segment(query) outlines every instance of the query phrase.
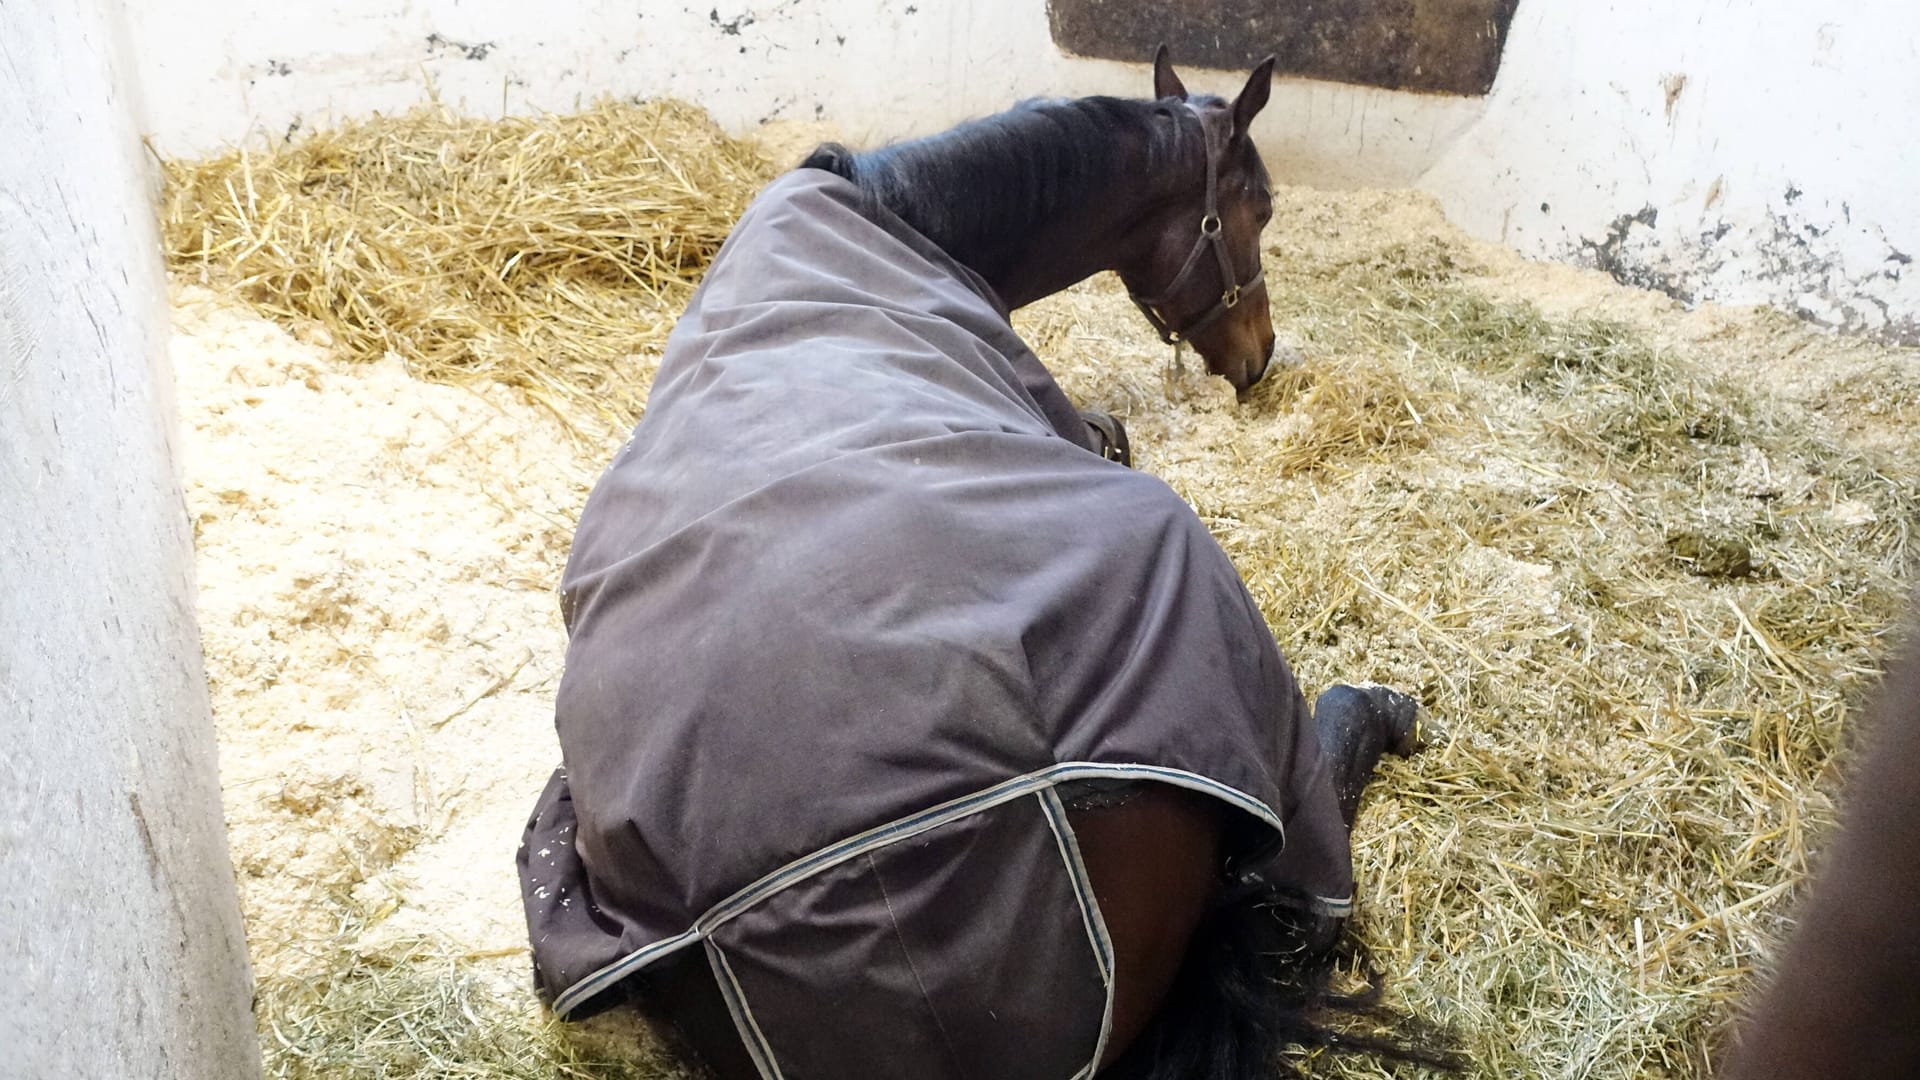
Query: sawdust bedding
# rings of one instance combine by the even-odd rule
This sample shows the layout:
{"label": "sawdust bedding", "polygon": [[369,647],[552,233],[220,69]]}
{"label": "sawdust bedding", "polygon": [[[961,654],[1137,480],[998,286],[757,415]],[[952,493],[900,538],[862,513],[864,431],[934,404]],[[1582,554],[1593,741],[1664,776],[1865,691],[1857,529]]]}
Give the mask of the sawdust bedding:
{"label": "sawdust bedding", "polygon": [[[1459,234],[1423,195],[1284,190],[1267,247],[1284,365],[1245,405],[1194,368],[1176,372],[1114,282],[1102,278],[1019,314],[1016,323],[1078,401],[1126,415],[1137,461],[1185,494],[1235,558],[1311,692],[1335,678],[1390,681],[1424,696],[1447,735],[1439,750],[1388,771],[1358,830],[1364,938],[1404,1006],[1455,1026],[1484,1075],[1694,1076],[1784,916],[1831,809],[1834,763],[1905,583],[1920,355],[1836,337],[1770,312],[1682,307],[1583,270],[1530,263]],[[220,745],[224,796],[271,1065],[278,1075],[546,1075],[584,1059],[552,1042],[532,1002],[512,855],[528,810],[557,755],[550,710],[565,647],[554,592],[585,492],[626,432],[486,380],[458,385],[414,379],[400,362],[350,363],[315,324],[267,320],[232,293],[176,279],[173,342],[187,502],[198,546],[199,612]],[[492,1030],[484,1053],[408,1027],[411,1073],[365,1048],[394,1042],[379,990],[354,1013],[338,995],[411,968],[463,983],[446,1023]],[[1319,1061],[1324,1075],[1379,1075],[1369,1061]],[[643,350],[616,377],[643,388],[653,363]],[[644,1053],[592,1075],[654,1075]]]}

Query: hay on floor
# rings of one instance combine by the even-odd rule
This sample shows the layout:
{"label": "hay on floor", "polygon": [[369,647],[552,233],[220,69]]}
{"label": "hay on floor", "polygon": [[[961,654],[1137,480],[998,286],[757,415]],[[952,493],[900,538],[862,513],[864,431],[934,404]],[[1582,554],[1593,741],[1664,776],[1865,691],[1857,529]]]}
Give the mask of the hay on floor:
{"label": "hay on floor", "polygon": [[[1696,1077],[1763,962],[1831,818],[1837,763],[1903,600],[1917,503],[1913,449],[1894,408],[1877,427],[1853,402],[1918,400],[1920,354],[1845,344],[1761,313],[1686,313],[1585,273],[1535,266],[1463,238],[1414,194],[1282,192],[1266,247],[1274,323],[1297,357],[1242,403],[1192,370],[1169,381],[1165,354],[1115,283],[1102,277],[1019,313],[1016,324],[1080,402],[1126,416],[1137,462],[1185,495],[1234,559],[1310,694],[1334,681],[1381,680],[1420,695],[1444,736],[1425,757],[1386,767],[1356,832],[1361,938],[1388,978],[1391,1002],[1459,1032],[1476,1077]],[[622,357],[654,347],[733,216],[767,175],[764,162],[679,106],[605,106],[578,117],[482,124],[427,113],[354,126],[276,151],[169,168],[168,243],[177,276],[215,281],[294,328],[323,324],[346,356],[396,352],[428,379],[496,378],[559,410],[631,411],[645,401]],[[262,1029],[316,1057],[363,1026],[383,1032],[380,1002],[267,987]],[[460,977],[406,953],[328,983],[414,1009],[419,987],[396,973]],[[539,1035],[458,1075],[521,1076],[523,1055],[571,1068]],[[527,1002],[435,992],[419,1009],[504,1016]],[[1786,367],[1830,356],[1836,374],[1787,391],[1754,375]],[[1302,1063],[1315,1076],[1380,1076],[1394,1071],[1366,1059],[1323,1055]],[[580,469],[598,471],[605,445],[580,449]],[[534,791],[488,793],[520,811]],[[464,1035],[432,1053],[463,1055]]]}
{"label": "hay on floor", "polygon": [[268,315],[320,328],[349,357],[372,361],[396,353],[417,376],[440,381],[484,377],[520,388],[564,417],[583,414],[629,423],[644,397],[626,359],[656,350],[750,195],[772,175],[766,160],[750,145],[729,138],[699,109],[678,102],[605,103],[575,115],[490,121],[467,119],[435,107],[319,131],[267,153],[240,149],[203,162],[167,162],[163,224],[167,258],[177,276],[234,291]]}
{"label": "hay on floor", "polygon": [[[1417,694],[1447,734],[1439,747],[1413,763],[1390,763],[1355,832],[1363,943],[1390,980],[1390,1001],[1459,1031],[1477,1077],[1698,1077],[1777,933],[1831,815],[1835,765],[1906,595],[1917,490],[1911,461],[1858,448],[1832,424],[1714,362],[1657,345],[1655,330],[1599,317],[1547,317],[1535,303],[1492,298],[1496,262],[1518,261],[1438,227],[1437,213],[1409,214],[1440,237],[1377,221],[1380,201],[1419,208],[1418,196],[1338,195],[1288,191],[1267,242],[1275,326],[1303,359],[1263,382],[1247,405],[1189,378],[1197,404],[1169,407],[1152,373],[1157,352],[1118,290],[1101,282],[1024,314],[1021,326],[1080,399],[1130,415],[1136,461],[1186,494],[1233,557],[1310,694],[1333,681],[1380,680]],[[1318,1057],[1315,1075],[1376,1077],[1393,1071],[1363,1058]],[[1747,340],[1768,342],[1771,319],[1753,315]]]}

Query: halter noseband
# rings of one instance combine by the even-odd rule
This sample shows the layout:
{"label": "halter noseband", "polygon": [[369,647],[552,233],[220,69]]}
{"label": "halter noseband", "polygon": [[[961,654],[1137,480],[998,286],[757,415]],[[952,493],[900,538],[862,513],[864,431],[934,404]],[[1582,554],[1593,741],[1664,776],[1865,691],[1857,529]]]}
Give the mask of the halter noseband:
{"label": "halter noseband", "polygon": [[[1187,106],[1200,119],[1206,147],[1206,175],[1205,208],[1195,244],[1172,280],[1158,297],[1145,297],[1129,292],[1130,298],[1167,344],[1178,346],[1237,306],[1243,293],[1261,284],[1264,278],[1264,267],[1259,265],[1245,282],[1236,282],[1223,237],[1223,224],[1218,211],[1217,167],[1215,136],[1195,108]],[[1175,328],[1156,311],[1176,295],[1187,278],[1198,266],[1203,251],[1210,246],[1216,255],[1224,290],[1219,301],[1205,313],[1183,327]]]}

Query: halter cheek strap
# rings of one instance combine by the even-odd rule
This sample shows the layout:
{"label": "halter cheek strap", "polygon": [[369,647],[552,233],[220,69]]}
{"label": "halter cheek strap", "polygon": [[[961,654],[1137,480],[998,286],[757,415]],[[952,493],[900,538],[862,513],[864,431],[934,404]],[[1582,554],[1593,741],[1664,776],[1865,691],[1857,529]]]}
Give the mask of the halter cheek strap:
{"label": "halter cheek strap", "polygon": [[[1164,342],[1178,346],[1237,306],[1243,293],[1251,290],[1264,281],[1264,269],[1259,265],[1245,282],[1236,282],[1223,235],[1223,223],[1218,210],[1217,149],[1213,132],[1202,120],[1202,131],[1206,144],[1206,180],[1204,213],[1199,225],[1199,235],[1184,262],[1161,294],[1149,298],[1130,292],[1130,297]],[[1158,313],[1179,291],[1189,275],[1199,266],[1202,254],[1211,246],[1218,263],[1223,290],[1220,300],[1205,313],[1183,327],[1174,327]]]}

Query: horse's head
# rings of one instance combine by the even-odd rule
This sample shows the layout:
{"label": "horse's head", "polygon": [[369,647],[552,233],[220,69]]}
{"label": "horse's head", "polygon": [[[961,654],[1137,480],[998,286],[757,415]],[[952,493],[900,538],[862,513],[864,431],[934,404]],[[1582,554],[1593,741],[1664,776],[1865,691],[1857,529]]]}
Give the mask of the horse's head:
{"label": "horse's head", "polygon": [[1202,139],[1175,139],[1173,145],[1195,147],[1176,158],[1182,176],[1144,221],[1142,254],[1119,272],[1134,299],[1165,341],[1191,344],[1204,358],[1208,370],[1244,392],[1264,375],[1275,345],[1262,269],[1260,235],[1273,211],[1269,176],[1249,134],[1250,123],[1269,99],[1274,59],[1263,60],[1232,102],[1209,96],[1189,96],[1162,45],[1155,57],[1154,89],[1157,100],[1178,102],[1174,121],[1190,130],[1196,117]]}

